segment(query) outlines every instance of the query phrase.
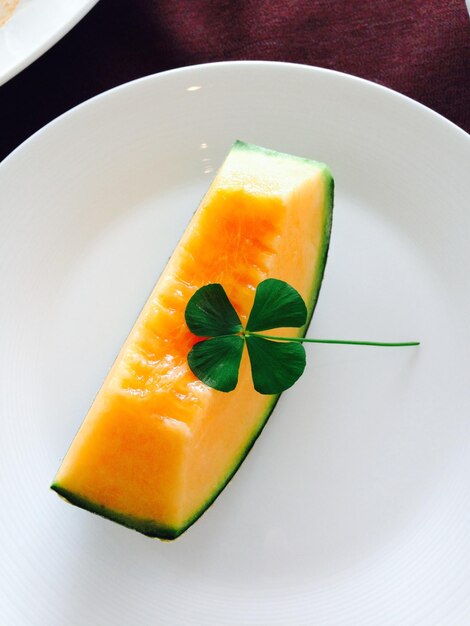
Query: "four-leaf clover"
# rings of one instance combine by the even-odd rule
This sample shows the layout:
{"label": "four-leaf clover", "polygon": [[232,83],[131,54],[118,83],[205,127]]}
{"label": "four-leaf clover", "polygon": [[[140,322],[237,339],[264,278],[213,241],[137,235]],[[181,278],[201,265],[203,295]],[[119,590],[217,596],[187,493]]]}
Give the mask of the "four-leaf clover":
{"label": "four-leaf clover", "polygon": [[305,349],[297,338],[280,338],[262,335],[259,331],[288,327],[297,328],[304,326],[307,320],[307,308],[300,294],[285,281],[272,278],[262,281],[257,287],[253,306],[245,329],[242,324],[222,285],[216,283],[207,285],[197,290],[188,302],[185,313],[186,324],[192,333],[205,338],[194,345],[188,355],[188,364],[193,373],[205,384],[219,391],[230,392],[237,386],[239,370],[243,351],[246,344],[250,361],[254,388],[261,394],[278,394],[292,386],[303,373],[306,362]]}

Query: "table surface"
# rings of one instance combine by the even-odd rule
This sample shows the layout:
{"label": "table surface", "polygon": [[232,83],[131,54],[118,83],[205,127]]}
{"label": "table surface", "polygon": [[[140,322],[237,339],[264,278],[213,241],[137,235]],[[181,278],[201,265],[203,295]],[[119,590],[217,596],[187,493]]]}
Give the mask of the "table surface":
{"label": "table surface", "polygon": [[271,60],[295,62],[329,68],[356,75],[392,88],[430,107],[469,132],[470,128],[470,21],[463,0],[234,0],[101,0],[74,29],[46,54],[0,89],[0,119],[4,121],[0,134],[0,160],[38,129],[65,111],[91,97],[115,86],[146,75],[181,66],[225,60]]}

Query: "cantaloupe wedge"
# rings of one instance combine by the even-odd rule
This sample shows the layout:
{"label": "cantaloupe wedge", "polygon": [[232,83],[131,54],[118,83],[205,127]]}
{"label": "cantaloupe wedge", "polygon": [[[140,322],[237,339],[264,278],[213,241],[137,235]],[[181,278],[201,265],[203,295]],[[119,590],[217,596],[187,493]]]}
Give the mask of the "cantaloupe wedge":
{"label": "cantaloupe wedge", "polygon": [[[72,503],[151,536],[172,539],[184,532],[211,504],[236,471],[260,433],[279,397],[262,395],[254,390],[246,349],[241,362],[238,386],[233,392],[225,393],[211,389],[195,378],[187,363],[187,353],[198,338],[191,334],[185,323],[184,312],[191,295],[200,287],[209,283],[221,283],[244,324],[252,305],[256,286],[268,276],[285,280],[299,291],[307,304],[310,320],[318,295],[325,267],[332,219],[333,181],[327,166],[317,162],[236,142],[190,223],[130,333],[71,446],[51,487]],[[306,326],[290,333],[305,334]]]}

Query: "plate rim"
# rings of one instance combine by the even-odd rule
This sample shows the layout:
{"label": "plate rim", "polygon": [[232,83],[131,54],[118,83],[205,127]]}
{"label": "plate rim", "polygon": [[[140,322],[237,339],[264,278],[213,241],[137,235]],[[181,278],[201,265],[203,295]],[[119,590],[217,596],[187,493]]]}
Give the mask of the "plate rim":
{"label": "plate rim", "polygon": [[5,84],[33,63],[51,48],[75,27],[98,2],[98,0],[83,0],[82,7],[68,20],[58,28],[34,50],[22,58],[7,71],[0,75],[0,87]]}
{"label": "plate rim", "polygon": [[[43,133],[47,132],[50,126],[65,120],[83,109],[94,106],[95,102],[101,101],[113,96],[116,92],[125,91],[146,82],[165,80],[170,77],[202,71],[211,71],[219,69],[244,68],[263,71],[264,68],[283,69],[294,71],[302,71],[308,74],[324,74],[332,76],[336,80],[340,80],[361,85],[363,87],[383,96],[394,98],[397,102],[426,116],[430,121],[441,125],[457,137],[470,143],[470,134],[438,112],[406,95],[393,89],[363,78],[348,73],[312,65],[277,61],[238,60],[236,61],[223,61],[190,65],[174,68],[140,77],[120,84],[87,99],[64,112],[47,123],[36,131],[21,143],[0,162],[0,170],[17,157],[20,152],[32,142],[39,140]],[[89,4],[96,4],[98,0],[88,0]]]}

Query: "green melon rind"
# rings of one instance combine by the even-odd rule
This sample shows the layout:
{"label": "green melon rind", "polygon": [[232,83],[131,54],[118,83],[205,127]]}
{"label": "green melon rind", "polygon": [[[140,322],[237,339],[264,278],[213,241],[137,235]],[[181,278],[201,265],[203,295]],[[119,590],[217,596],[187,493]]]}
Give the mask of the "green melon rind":
{"label": "green melon rind", "polygon": [[64,488],[59,483],[53,483],[50,488],[70,503],[88,511],[96,514],[130,528],[138,531],[148,536],[171,540],[176,538],[181,533],[173,528],[157,523],[153,520],[139,518],[128,514],[120,513],[97,503],[91,501],[69,490]]}
{"label": "green melon rind", "polygon": [[312,289],[309,300],[309,316],[303,334],[305,336],[311,321],[318,299],[319,294],[323,279],[327,261],[331,234],[333,214],[334,192],[334,180],[330,171],[326,165],[322,164],[323,170],[323,175],[325,187],[324,213],[323,228],[323,238],[320,253],[314,273],[314,280],[312,285]]}
{"label": "green melon rind", "polygon": [[[51,488],[70,503],[141,533],[147,536],[164,540],[174,540],[182,534],[200,518],[203,514],[213,503],[224,489],[238,470],[257,440],[268,421],[281,395],[271,397],[267,410],[247,445],[227,475],[221,482],[212,495],[196,513],[179,528],[175,528],[160,524],[150,519],[144,519],[118,512],[93,502],[62,487],[57,483],[52,483]],[[252,149],[275,156],[287,156],[309,162],[322,168],[325,186],[323,233],[322,247],[314,273],[314,278],[308,304],[309,317],[306,324],[297,335],[305,337],[316,306],[324,274],[328,253],[332,225],[334,190],[334,180],[328,167],[324,164],[299,157],[294,157],[238,141],[234,145],[239,149]]]}
{"label": "green melon rind", "polygon": [[306,164],[314,165],[318,167],[328,169],[325,164],[305,157],[298,156],[287,153],[281,152],[266,148],[253,144],[248,143],[240,140],[236,140],[231,148],[236,150],[257,152],[264,155],[278,159],[279,158],[284,158],[290,161],[295,161]]}

